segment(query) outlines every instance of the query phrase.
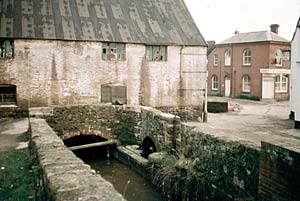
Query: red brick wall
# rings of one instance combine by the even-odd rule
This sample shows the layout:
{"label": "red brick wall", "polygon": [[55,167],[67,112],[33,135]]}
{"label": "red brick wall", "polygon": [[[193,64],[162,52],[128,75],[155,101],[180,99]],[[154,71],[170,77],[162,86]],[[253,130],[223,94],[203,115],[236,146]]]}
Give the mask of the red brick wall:
{"label": "red brick wall", "polygon": [[260,162],[260,179],[259,190],[262,201],[268,201],[272,200],[281,201],[295,201],[300,200],[300,181],[299,183],[300,175],[300,153],[288,150],[268,143],[262,142],[262,146]]}
{"label": "red brick wall", "polygon": [[[224,94],[224,78],[227,74],[231,79],[231,95],[232,97],[240,95],[242,93],[242,79],[245,74],[249,75],[251,79],[251,89],[249,94],[257,96],[261,98],[262,96],[262,74],[260,73],[260,69],[265,68],[273,68],[290,69],[290,61],[284,61],[282,67],[276,67],[275,65],[276,49],[286,50],[290,49],[290,45],[287,43],[279,43],[261,42],[256,43],[233,44],[223,45],[218,45],[208,56],[208,94],[216,93],[220,93]],[[243,51],[248,47],[251,51],[251,65],[247,66],[243,65]],[[226,49],[230,49],[232,58],[230,66],[224,66],[224,54]],[[212,91],[212,76],[216,74],[219,78],[219,89],[216,91]],[[284,99],[288,99],[289,93],[275,94],[275,99],[281,100]],[[216,66],[213,65],[213,60],[214,54],[218,54],[219,60],[219,64]]]}

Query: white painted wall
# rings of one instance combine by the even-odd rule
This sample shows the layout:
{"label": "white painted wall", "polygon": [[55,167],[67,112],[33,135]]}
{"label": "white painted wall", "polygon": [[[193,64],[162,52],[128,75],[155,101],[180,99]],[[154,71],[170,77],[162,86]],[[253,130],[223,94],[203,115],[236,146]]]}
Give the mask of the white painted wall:
{"label": "white painted wall", "polygon": [[300,121],[300,29],[297,27],[296,33],[294,38],[291,43],[291,101],[291,109],[295,114],[295,119],[296,121]]}
{"label": "white painted wall", "polygon": [[[15,40],[15,59],[0,60],[0,84],[12,84],[17,85],[18,104],[28,104],[31,106],[45,106],[53,104],[61,104],[59,105],[87,103],[85,104],[100,103],[101,97],[101,84],[114,83],[119,83],[127,85],[128,104],[133,105],[137,105],[141,104],[155,107],[164,106],[177,106],[182,105],[197,106],[202,105],[204,98],[205,78],[205,73],[199,73],[206,70],[206,47],[190,47],[172,46],[168,46],[168,58],[167,62],[159,62],[145,61],[145,45],[126,44],[126,61],[103,61],[101,56],[102,50],[100,42],[81,42],[59,41],[31,40]],[[184,89],[182,95],[179,91]]]}

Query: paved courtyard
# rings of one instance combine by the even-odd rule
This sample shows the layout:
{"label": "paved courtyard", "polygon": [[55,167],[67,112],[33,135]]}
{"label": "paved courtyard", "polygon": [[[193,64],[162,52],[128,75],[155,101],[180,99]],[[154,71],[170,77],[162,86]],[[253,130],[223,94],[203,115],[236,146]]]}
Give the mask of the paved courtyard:
{"label": "paved courtyard", "polygon": [[228,140],[238,141],[260,147],[261,141],[264,141],[280,145],[292,150],[300,151],[300,130],[294,129],[294,122],[288,119],[290,110],[289,109],[289,101],[277,102],[267,102],[259,101],[261,102],[215,97],[210,97],[209,100],[229,101],[232,104],[236,103],[240,105],[240,111],[230,111],[227,113],[209,113],[207,123],[193,122],[186,123],[189,125],[195,126],[198,131]]}

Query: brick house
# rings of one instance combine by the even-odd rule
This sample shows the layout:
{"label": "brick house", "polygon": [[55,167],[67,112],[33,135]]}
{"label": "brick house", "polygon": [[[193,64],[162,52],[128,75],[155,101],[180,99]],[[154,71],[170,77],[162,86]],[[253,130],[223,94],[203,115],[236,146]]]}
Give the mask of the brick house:
{"label": "brick house", "polygon": [[183,0],[159,0],[155,1],[141,0],[117,1],[96,0],[92,1],[72,0],[43,0],[39,1],[27,0],[2,0],[0,6],[0,47],[0,105],[11,104],[24,108],[40,106],[75,104],[93,104],[113,99],[102,96],[112,95],[120,98],[121,102],[131,105],[145,105],[155,107],[170,108],[179,107],[202,108],[204,98],[207,44],[195,24]]}
{"label": "brick house", "polygon": [[294,33],[293,38],[291,42],[291,91],[290,108],[291,110],[290,115],[290,119],[293,119],[295,122],[295,128],[300,129],[300,79],[299,81],[300,74],[300,70],[299,72],[300,66],[300,17],[297,23],[296,28],[296,29]]}
{"label": "brick house", "polygon": [[260,99],[268,99],[285,100],[289,98],[289,84],[290,64],[290,60],[285,60],[283,56],[285,52],[290,50],[290,42],[282,37],[278,36],[278,29],[279,25],[271,25],[271,31],[266,31],[243,33],[239,33],[236,31],[234,36],[221,42],[216,44],[215,48],[208,55],[208,92],[210,95],[219,94],[229,97],[246,96],[254,96]]}

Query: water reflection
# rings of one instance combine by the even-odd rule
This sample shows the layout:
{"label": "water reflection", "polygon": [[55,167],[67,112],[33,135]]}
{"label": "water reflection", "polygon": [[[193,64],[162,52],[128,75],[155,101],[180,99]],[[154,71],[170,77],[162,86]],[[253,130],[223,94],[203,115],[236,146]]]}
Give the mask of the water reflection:
{"label": "water reflection", "polygon": [[114,159],[108,158],[101,158],[97,159],[88,159],[84,161],[90,165],[95,170],[104,178],[113,184],[113,185],[118,192],[124,195],[125,198],[129,201],[162,201],[164,200],[159,192],[158,193],[151,183],[147,181],[142,177],[132,170],[125,165]]}

